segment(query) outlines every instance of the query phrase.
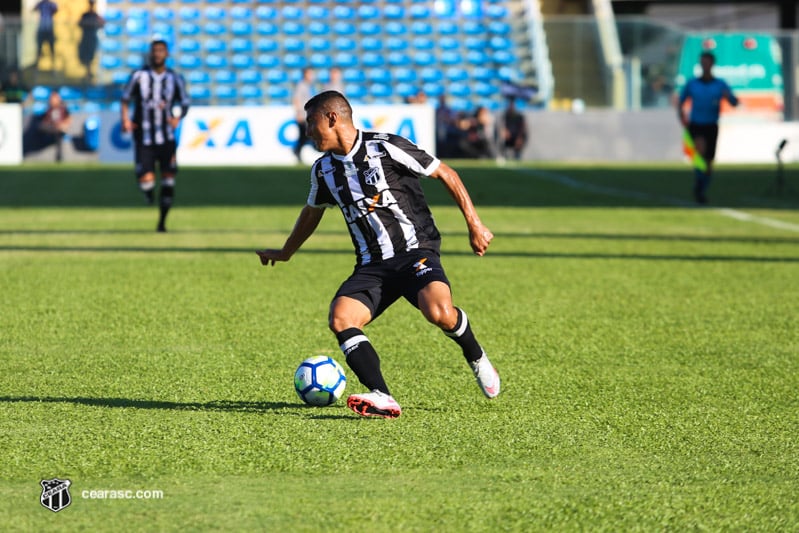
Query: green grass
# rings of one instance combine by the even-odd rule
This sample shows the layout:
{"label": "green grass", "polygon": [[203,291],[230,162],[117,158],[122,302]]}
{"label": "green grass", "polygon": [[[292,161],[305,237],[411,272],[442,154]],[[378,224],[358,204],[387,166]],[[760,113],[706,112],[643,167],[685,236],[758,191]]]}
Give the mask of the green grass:
{"label": "green grass", "polygon": [[[367,329],[404,415],[394,421],[359,419],[340,403],[326,408],[302,407],[290,385],[295,366],[308,355],[329,354],[344,362],[325,324],[329,300],[355,259],[340,214],[330,210],[317,232],[288,264],[262,268],[252,250],[282,244],[305,198],[308,178],[306,169],[183,169],[168,235],[155,234],[156,210],[140,206],[129,167],[26,167],[0,170],[0,520],[4,530],[163,531],[229,530],[304,531],[624,531],[628,530],[795,531],[799,528],[799,236],[799,196],[772,192],[773,168],[721,167],[711,193],[713,202],[759,218],[744,221],[716,208],[697,209],[685,203],[691,175],[684,167],[503,167],[455,162],[496,239],[485,258],[472,256],[462,218],[438,183],[425,184],[444,240],[443,257],[458,303],[469,312],[475,331],[503,376],[503,394],[493,402],[483,399],[456,346],[406,304],[398,303]],[[73,504],[56,515],[40,506],[40,479],[70,478]],[[80,497],[83,490],[163,490],[161,500],[91,500]],[[361,390],[351,373],[347,392]]]}

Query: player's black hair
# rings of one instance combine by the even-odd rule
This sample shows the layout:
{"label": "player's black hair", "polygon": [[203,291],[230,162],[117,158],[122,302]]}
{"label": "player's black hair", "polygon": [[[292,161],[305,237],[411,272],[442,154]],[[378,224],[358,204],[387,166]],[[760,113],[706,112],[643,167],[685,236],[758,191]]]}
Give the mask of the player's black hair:
{"label": "player's black hair", "polygon": [[350,104],[344,95],[337,91],[333,90],[326,90],[312,97],[304,106],[305,111],[315,111],[323,113],[334,111],[340,116],[344,118],[352,119],[352,109]]}
{"label": "player's black hair", "polygon": [[710,58],[715,64],[715,55],[712,53],[708,51],[703,51],[700,55],[700,59],[707,57]]}
{"label": "player's black hair", "polygon": [[161,39],[155,39],[151,41],[150,46],[151,50],[154,46],[158,45],[162,45],[168,49],[168,44],[165,40]]}

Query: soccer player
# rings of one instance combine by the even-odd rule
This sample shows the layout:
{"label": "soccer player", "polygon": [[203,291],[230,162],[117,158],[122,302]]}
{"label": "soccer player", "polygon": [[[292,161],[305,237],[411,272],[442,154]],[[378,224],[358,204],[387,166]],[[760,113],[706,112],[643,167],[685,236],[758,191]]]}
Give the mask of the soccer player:
{"label": "soccer player", "polygon": [[[688,131],[692,138],[697,150],[704,159],[708,168],[704,171],[695,167],[695,182],[693,191],[696,202],[702,204],[707,204],[707,190],[712,176],[712,165],[715,155],[718,133],[718,125],[722,98],[726,99],[732,106],[737,106],[739,102],[726,82],[713,76],[712,69],[715,62],[715,56],[709,52],[703,52],[700,57],[701,75],[688,81],[682,90],[677,103],[677,111],[680,122]],[[691,103],[690,117],[685,116],[684,103],[690,99]]]}
{"label": "soccer player", "polygon": [[[135,172],[140,188],[149,204],[154,203],[155,167],[157,162],[161,176],[159,206],[160,212],[157,232],[166,232],[166,217],[173,203],[177,167],[176,154],[177,146],[175,133],[182,118],[186,116],[190,102],[183,78],[167,66],[168,46],[164,40],[154,40],[150,47],[150,64],[133,72],[123,91],[121,102],[122,129],[126,132],[133,132]],[[131,101],[135,107],[132,119],[129,110]],[[180,106],[180,115],[176,115],[173,109]]]}
{"label": "soccer player", "polygon": [[347,405],[359,415],[392,418],[400,416],[401,408],[392,396],[381,372],[378,354],[362,329],[402,296],[419,309],[427,320],[440,328],[460,346],[485,396],[492,399],[500,393],[500,378],[473,333],[466,313],[453,305],[449,282],[439,259],[440,237],[418,179],[424,175],[440,180],[462,212],[467,224],[472,250],[479,256],[484,255],[493,237],[492,232],[482,223],[458,174],[450,167],[401,136],[357,130],[353,123],[351,106],[343,95],[335,91],[325,91],[311,98],[305,105],[308,134],[318,151],[325,152],[312,166],[309,197],[283,247],[256,251],[263,266],[289,260],[317,227],[327,207],[338,205],[347,224],[358,259],[353,273],[339,288],[330,306],[329,327],[335,334],[348,365],[369,392],[348,396]]}

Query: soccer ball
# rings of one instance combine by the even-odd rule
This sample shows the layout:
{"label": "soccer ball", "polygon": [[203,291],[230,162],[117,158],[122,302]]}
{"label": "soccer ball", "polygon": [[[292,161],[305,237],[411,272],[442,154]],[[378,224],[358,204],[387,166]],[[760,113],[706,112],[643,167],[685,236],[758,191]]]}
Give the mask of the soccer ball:
{"label": "soccer ball", "polygon": [[337,401],[343,393],[346,386],[346,378],[343,367],[331,357],[321,355],[308,358],[301,363],[294,374],[294,386],[298,395],[306,404],[316,406],[325,406],[330,405]]}

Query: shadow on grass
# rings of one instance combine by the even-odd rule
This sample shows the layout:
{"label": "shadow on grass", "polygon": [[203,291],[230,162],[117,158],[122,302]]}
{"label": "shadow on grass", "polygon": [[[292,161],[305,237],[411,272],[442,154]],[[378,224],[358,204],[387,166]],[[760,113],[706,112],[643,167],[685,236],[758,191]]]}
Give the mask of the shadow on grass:
{"label": "shadow on grass", "polygon": [[[550,252],[490,251],[486,257],[497,258],[564,259],[591,260],[675,261],[710,262],[799,263],[799,256],[793,256],[709,255],[667,254],[625,254],[590,252],[582,253]],[[72,247],[66,246],[1,245],[0,251],[23,252],[58,253],[144,253],[148,254],[163,253],[169,254],[190,253],[209,254],[207,253],[252,254],[255,258],[255,248],[229,247],[161,247],[78,246]],[[321,249],[305,248],[298,253],[326,255],[344,255],[353,256],[352,249]],[[457,256],[474,256],[472,252],[460,250],[452,250],[443,252],[443,258]]]}
{"label": "shadow on grass", "polygon": [[309,407],[299,403],[235,401],[222,400],[205,402],[179,402],[152,400],[141,400],[121,398],[58,397],[15,396],[0,396],[0,403],[66,403],[97,407],[169,410],[204,411],[243,412],[263,413],[272,411],[310,409]]}

